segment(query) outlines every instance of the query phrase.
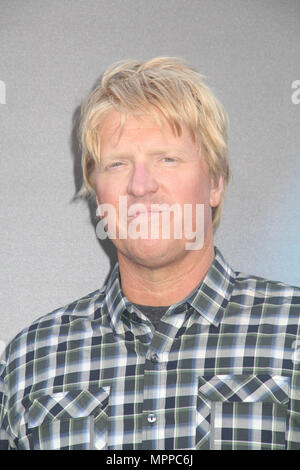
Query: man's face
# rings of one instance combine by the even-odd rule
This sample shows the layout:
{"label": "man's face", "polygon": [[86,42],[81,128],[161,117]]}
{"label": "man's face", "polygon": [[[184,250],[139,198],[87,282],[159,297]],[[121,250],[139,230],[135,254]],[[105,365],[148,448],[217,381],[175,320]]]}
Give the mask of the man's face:
{"label": "man's face", "polygon": [[[196,204],[204,205],[204,217],[200,221],[201,225],[200,230],[204,230],[204,244],[212,241],[211,207],[219,205],[222,186],[222,180],[217,187],[212,184],[204,158],[199,154],[199,150],[184,125],[181,136],[175,136],[167,121],[162,117],[163,126],[159,127],[154,120],[146,115],[138,118],[128,114],[121,134],[120,130],[120,113],[113,110],[106,119],[101,134],[101,158],[93,176],[98,205],[109,204],[116,210],[116,237],[113,241],[118,251],[118,256],[125,257],[137,264],[153,268],[170,265],[181,259],[196,254],[186,249],[187,243],[192,241],[186,237],[183,216],[187,206],[193,211],[186,213],[191,229],[197,230]],[[145,228],[149,229],[146,236],[138,238],[129,234],[129,226],[144,234]],[[176,218],[175,213],[166,211],[161,207],[174,207],[181,208],[181,219]],[[170,227],[169,236],[163,231],[169,214]],[[124,237],[124,200],[128,211],[125,216],[126,220],[126,232]],[[178,239],[178,225],[182,224],[181,231],[182,236]],[[151,227],[156,227],[154,237]],[[155,205],[165,204],[158,209]]]}

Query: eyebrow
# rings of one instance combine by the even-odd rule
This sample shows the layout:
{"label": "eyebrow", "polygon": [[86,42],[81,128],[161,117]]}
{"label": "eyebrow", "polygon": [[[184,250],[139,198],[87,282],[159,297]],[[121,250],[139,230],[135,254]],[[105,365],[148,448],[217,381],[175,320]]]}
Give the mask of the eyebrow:
{"label": "eyebrow", "polygon": [[[183,149],[175,149],[165,148],[159,149],[159,148],[155,150],[150,152],[146,152],[146,155],[153,156],[161,155],[162,154],[173,154],[178,152],[179,150],[182,154],[183,153]],[[118,152],[109,154],[105,155],[102,155],[101,158],[108,159],[128,158],[132,156],[132,154],[127,152]]]}

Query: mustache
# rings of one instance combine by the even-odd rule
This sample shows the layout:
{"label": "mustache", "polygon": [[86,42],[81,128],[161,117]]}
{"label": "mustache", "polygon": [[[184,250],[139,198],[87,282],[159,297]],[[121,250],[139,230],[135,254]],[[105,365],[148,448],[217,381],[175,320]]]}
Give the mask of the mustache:
{"label": "mustache", "polygon": [[164,212],[168,210],[170,206],[166,203],[158,202],[144,203],[139,202],[135,203],[132,203],[128,208],[128,217],[135,216],[138,214],[149,213],[157,213]]}

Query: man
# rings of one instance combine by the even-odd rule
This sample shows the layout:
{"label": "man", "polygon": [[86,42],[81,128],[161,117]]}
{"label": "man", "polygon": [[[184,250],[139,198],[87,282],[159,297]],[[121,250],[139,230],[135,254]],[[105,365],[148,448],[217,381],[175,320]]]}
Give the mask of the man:
{"label": "man", "polygon": [[234,272],[214,245],[213,234],[218,225],[230,174],[226,138],[226,115],[197,72],[179,59],[159,57],[146,62],[126,61],[114,65],[105,72],[101,82],[85,102],[82,112],[81,135],[83,155],[84,191],[96,197],[103,226],[117,248],[118,262],[105,287],[37,320],[11,342],[2,360],[1,379],[2,406],[0,418],[3,447],[23,449],[112,449],[116,450],[165,449],[300,449],[300,377],[298,356],[300,315],[300,290],[284,284]]}

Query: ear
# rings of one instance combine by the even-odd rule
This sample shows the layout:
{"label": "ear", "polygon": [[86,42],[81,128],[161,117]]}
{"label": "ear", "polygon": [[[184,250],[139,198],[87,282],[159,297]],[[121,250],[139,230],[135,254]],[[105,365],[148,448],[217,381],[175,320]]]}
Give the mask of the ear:
{"label": "ear", "polygon": [[213,207],[217,207],[219,204],[221,200],[221,196],[223,191],[224,184],[223,183],[223,178],[221,175],[217,183],[212,177],[211,181],[210,198],[210,206]]}

